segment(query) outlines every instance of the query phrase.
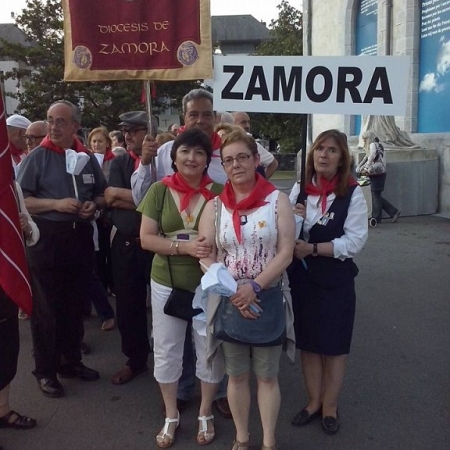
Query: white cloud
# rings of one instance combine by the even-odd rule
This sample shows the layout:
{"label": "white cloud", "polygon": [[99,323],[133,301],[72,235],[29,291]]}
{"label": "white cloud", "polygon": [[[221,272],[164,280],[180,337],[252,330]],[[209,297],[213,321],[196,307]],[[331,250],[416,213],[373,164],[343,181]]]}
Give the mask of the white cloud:
{"label": "white cloud", "polygon": [[439,75],[445,75],[449,70],[450,72],[450,40],[448,41],[443,43],[439,51],[437,59],[437,71]]}
{"label": "white cloud", "polygon": [[436,77],[434,73],[427,73],[424,77],[420,84],[419,90],[429,92],[435,89],[437,85],[436,81]]}

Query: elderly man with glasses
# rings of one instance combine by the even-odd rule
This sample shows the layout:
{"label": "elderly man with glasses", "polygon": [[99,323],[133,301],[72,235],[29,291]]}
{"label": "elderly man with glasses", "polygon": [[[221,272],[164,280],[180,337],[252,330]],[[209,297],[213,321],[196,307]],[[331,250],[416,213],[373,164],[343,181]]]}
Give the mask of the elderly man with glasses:
{"label": "elderly man with glasses", "polygon": [[[96,211],[105,206],[104,195],[106,181],[96,158],[75,136],[81,122],[81,114],[77,106],[65,100],[61,100],[52,104],[47,112],[47,135],[38,146],[21,163],[17,180],[23,191],[26,206],[40,230],[40,240],[35,246],[27,248],[32,282],[34,307],[31,319],[31,324],[35,361],[34,375],[42,392],[48,397],[60,397],[64,395],[63,387],[57,378],[77,378],[87,381],[99,380],[99,372],[87,367],[81,361],[79,333],[82,323],[83,300],[85,296],[85,280],[91,277],[93,270],[94,252],[92,220]],[[89,156],[80,172],[74,176],[66,171],[66,148]]]}
{"label": "elderly man with glasses", "polygon": [[30,124],[26,130],[26,132],[24,136],[27,149],[28,153],[38,146],[42,140],[46,137],[47,133],[47,123],[44,121],[37,121]]}

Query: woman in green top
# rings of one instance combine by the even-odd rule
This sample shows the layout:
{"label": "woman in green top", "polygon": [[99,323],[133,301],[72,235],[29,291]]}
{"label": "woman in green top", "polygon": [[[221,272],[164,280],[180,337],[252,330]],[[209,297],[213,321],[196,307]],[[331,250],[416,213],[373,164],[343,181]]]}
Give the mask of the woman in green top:
{"label": "woman in green top", "polygon": [[[152,265],[151,276],[153,326],[154,346],[154,375],[160,386],[165,405],[166,417],[164,426],[156,438],[157,445],[162,448],[167,448],[173,444],[175,437],[175,431],[179,424],[179,414],[176,400],[178,381],[182,372],[182,361],[186,326],[191,326],[189,322],[164,314],[163,308],[174,286],[193,292],[200,283],[202,272],[199,265],[199,258],[205,258],[212,250],[203,237],[198,235],[198,225],[201,214],[207,201],[221,192],[222,186],[213,182],[206,174],[212,155],[212,150],[209,138],[199,129],[188,129],[175,138],[171,152],[172,166],[175,173],[152,185],[138,208],[142,213],[142,221],[140,234],[142,247],[155,253]],[[197,357],[196,375],[201,381],[202,398],[199,413],[199,427],[197,438],[198,444],[209,444],[215,436],[211,410],[214,397],[224,373],[223,361],[219,355],[210,368],[206,363],[206,338],[193,330]]]}

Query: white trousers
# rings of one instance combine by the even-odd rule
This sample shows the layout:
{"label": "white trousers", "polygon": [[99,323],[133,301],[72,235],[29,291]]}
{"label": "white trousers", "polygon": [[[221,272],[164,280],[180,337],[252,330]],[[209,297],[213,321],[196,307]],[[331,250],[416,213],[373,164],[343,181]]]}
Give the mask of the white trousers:
{"label": "white trousers", "polygon": [[[186,333],[186,327],[193,325],[185,321],[165,314],[163,310],[166,302],[173,288],[162,285],[151,280],[151,290],[154,346],[154,375],[156,380],[160,383],[172,383],[178,381],[181,376],[182,370],[184,342]],[[192,331],[194,338],[197,359],[196,366],[196,376],[202,381],[209,383],[219,383],[222,379],[225,373],[223,357],[220,351],[214,359],[211,366],[209,368],[206,359],[206,337],[200,335],[193,329]]]}

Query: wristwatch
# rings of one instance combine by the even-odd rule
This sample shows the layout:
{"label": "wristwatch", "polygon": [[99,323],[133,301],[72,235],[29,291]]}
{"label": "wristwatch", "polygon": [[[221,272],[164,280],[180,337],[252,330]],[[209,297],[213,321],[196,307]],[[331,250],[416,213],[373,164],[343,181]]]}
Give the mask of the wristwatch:
{"label": "wristwatch", "polygon": [[262,289],[262,288],[258,283],[253,280],[250,280],[250,283],[255,294],[258,294]]}
{"label": "wristwatch", "polygon": [[317,243],[313,243],[313,251],[312,256],[314,257],[318,256],[318,248]]}

